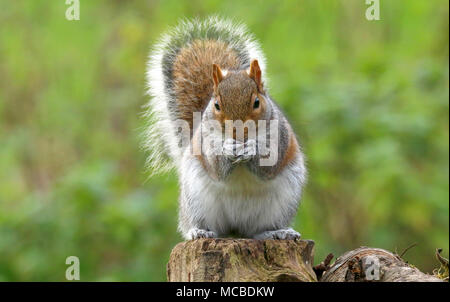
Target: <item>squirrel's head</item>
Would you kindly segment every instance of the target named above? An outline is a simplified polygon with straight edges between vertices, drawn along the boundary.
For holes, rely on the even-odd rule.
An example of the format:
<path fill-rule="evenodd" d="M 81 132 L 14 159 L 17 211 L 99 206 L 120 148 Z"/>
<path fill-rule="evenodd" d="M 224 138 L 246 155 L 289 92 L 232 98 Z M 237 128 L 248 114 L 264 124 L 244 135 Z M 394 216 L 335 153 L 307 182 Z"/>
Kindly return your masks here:
<path fill-rule="evenodd" d="M 214 84 L 214 89 L 212 98 L 214 115 L 218 121 L 222 124 L 227 120 L 233 120 L 231 121 L 241 120 L 244 122 L 250 119 L 256 121 L 262 117 L 267 109 L 267 101 L 261 77 L 261 70 L 257 60 L 252 60 L 249 69 L 245 70 L 223 70 L 217 65 L 213 63 L 212 76 Z"/>

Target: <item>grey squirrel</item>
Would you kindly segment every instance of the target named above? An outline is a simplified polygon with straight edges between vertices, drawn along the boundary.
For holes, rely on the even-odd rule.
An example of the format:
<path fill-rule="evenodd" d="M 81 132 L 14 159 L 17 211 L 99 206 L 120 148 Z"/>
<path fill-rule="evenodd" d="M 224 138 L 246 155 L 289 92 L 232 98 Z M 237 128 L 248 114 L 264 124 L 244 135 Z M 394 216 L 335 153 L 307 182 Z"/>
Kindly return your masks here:
<path fill-rule="evenodd" d="M 204 20 L 184 21 L 163 36 L 153 49 L 150 56 L 147 71 L 148 92 L 151 97 L 146 112 L 149 122 L 145 132 L 145 147 L 151 152 L 147 162 L 154 171 L 162 171 L 175 168 L 179 178 L 180 191 L 179 204 L 179 230 L 185 239 L 210 238 L 222 237 L 231 234 L 248 238 L 263 239 L 298 239 L 301 235 L 288 226 L 296 213 L 306 176 L 304 156 L 290 124 L 268 93 L 265 76 L 265 59 L 258 44 L 243 25 L 215 17 Z M 227 128 L 230 121 L 236 121 L 232 128 Z"/>

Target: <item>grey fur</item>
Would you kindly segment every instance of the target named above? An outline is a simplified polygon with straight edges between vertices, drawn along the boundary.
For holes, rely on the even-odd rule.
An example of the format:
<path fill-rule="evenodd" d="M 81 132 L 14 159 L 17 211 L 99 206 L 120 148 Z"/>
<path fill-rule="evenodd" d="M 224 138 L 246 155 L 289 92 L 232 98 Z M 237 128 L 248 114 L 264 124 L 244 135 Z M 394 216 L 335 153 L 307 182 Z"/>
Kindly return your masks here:
<path fill-rule="evenodd" d="M 172 70 L 177 55 L 181 49 L 197 39 L 212 39 L 222 41 L 235 51 L 240 61 L 240 69 L 248 69 L 251 59 L 257 59 L 260 65 L 265 86 L 268 87 L 265 77 L 265 59 L 252 35 L 248 34 L 244 26 L 214 17 L 203 21 L 184 21 L 176 28 L 167 34 L 155 48 L 149 63 L 148 73 L 149 93 L 152 97 L 147 114 L 149 121 L 145 136 L 146 143 L 145 147 L 150 151 L 149 163 L 151 167 L 167 171 L 161 160 L 167 153 L 177 170 L 180 182 L 179 230 L 186 239 L 225 236 L 232 232 L 244 237 L 284 239 L 295 239 L 299 237 L 298 233 L 288 227 L 297 211 L 303 186 L 306 180 L 306 173 L 303 154 L 299 151 L 290 163 L 282 168 L 281 164 L 289 145 L 290 126 L 280 109 L 266 92 L 267 106 L 265 114 L 261 119 L 278 121 L 279 144 L 277 145 L 278 157 L 275 165 L 266 167 L 259 164 L 261 157 L 259 146 L 256 147 L 256 154 L 252 156 L 247 155 L 252 144 L 245 143 L 243 155 L 212 155 L 209 145 L 202 144 L 202 161 L 191 153 L 191 148 L 179 148 L 174 121 L 178 118 L 178 105 L 173 90 Z M 213 103 L 210 101 L 202 113 L 203 122 L 214 119 L 213 111 Z M 191 129 L 203 139 L 209 135 L 201 129 Z M 269 133 L 267 124 L 267 138 Z"/>

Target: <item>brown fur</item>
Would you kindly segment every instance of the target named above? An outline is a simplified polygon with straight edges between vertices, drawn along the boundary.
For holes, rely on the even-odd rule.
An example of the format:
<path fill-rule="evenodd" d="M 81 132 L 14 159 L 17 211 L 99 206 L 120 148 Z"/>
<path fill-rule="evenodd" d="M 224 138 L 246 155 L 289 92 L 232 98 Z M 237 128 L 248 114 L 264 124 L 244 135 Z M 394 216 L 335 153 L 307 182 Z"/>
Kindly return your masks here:
<path fill-rule="evenodd" d="M 178 117 L 188 121 L 192 128 L 192 112 L 202 112 L 212 97 L 219 102 L 219 110 L 214 108 L 214 113 L 217 120 L 222 124 L 227 120 L 240 120 L 244 121 L 251 120 L 257 122 L 266 109 L 266 103 L 260 69 L 257 61 L 253 59 L 248 70 L 238 70 L 239 62 L 235 52 L 224 43 L 219 41 L 212 41 L 196 40 L 186 47 L 181 49 L 173 65 L 173 72 L 174 90 L 178 105 Z M 289 145 L 279 168 L 281 170 L 293 160 L 299 151 L 299 145 L 290 127 Z M 256 96 L 260 101 L 260 106 L 256 110 L 253 106 Z M 201 155 L 197 156 L 204 167 L 208 166 Z M 244 134 L 246 138 L 248 129 L 244 128 Z M 232 135 L 236 139 L 236 130 Z M 194 144 L 193 148 L 200 148 Z"/>
<path fill-rule="evenodd" d="M 217 93 L 213 96 L 218 99 L 220 106 L 220 111 L 216 111 L 216 115 L 221 119 L 228 120 L 240 120 L 245 121 L 247 117 L 252 110 L 252 96 L 257 93 L 257 87 L 254 81 L 247 75 L 245 71 L 240 71 L 236 72 L 230 71 L 220 83 L 217 88 Z"/>
<path fill-rule="evenodd" d="M 285 166 L 289 164 L 292 160 L 294 160 L 296 156 L 299 152 L 299 146 L 296 138 L 294 133 L 293 133 L 291 129 L 289 129 L 290 137 L 289 141 L 289 145 L 282 161 L 280 166 L 280 170 L 283 170 Z"/>
<path fill-rule="evenodd" d="M 179 117 L 189 122 L 192 128 L 192 112 L 199 112 L 203 111 L 211 97 L 213 90 L 212 65 L 216 64 L 225 69 L 239 69 L 239 63 L 238 58 L 233 50 L 227 46 L 224 42 L 214 41 L 196 40 L 188 45 L 179 52 L 173 66 L 174 91 L 179 105 Z"/>
<path fill-rule="evenodd" d="M 201 134 L 198 132 L 194 135 L 196 136 L 193 140 L 193 150 L 196 155 L 195 156 L 200 162 L 204 170 L 208 172 L 208 173 L 213 179 L 218 180 L 217 174 L 212 171 L 212 167 L 211 166 L 206 159 L 201 153 L 201 138 L 200 140 L 198 136 Z"/>
<path fill-rule="evenodd" d="M 258 89 L 261 93 L 263 90 L 262 76 L 261 78 L 262 73 L 257 60 L 252 60 L 248 73 L 249 76 L 254 80 L 258 87 Z"/>
<path fill-rule="evenodd" d="M 223 78 L 214 89 L 214 97 L 218 102 L 221 110 L 213 109 L 217 120 L 223 125 L 226 119 L 234 121 L 239 120 L 243 121 L 254 120 L 257 128 L 260 117 L 266 108 L 266 102 L 264 96 L 259 92 L 257 84 L 249 75 L 246 71 L 228 71 L 225 77 L 219 74 L 216 78 Z M 253 105 L 257 96 L 260 100 L 260 107 L 255 109 Z M 246 139 L 247 135 L 248 129 L 244 127 L 244 136 Z M 233 138 L 236 138 L 236 131 L 234 131 Z"/>

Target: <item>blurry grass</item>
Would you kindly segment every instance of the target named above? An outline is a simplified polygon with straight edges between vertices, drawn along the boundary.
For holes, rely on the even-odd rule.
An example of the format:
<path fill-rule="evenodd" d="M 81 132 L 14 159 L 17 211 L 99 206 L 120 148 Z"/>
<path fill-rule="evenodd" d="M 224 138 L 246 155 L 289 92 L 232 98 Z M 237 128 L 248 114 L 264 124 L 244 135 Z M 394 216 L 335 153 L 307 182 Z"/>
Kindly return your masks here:
<path fill-rule="evenodd" d="M 364 17 L 364 1 L 202 1 L 81 1 L 81 21 L 66 22 L 64 1 L 27 0 L 23 1 L 2 1 L 0 15 L 0 281 L 45 281 L 64 280 L 66 256 L 75 255 L 81 259 L 81 280 L 144 281 L 165 280 L 165 267 L 171 248 L 182 238 L 176 233 L 177 185 L 175 174 L 148 179 L 144 170 L 145 154 L 139 149 L 142 106 L 145 102 L 145 63 L 150 47 L 160 34 L 180 18 L 218 14 L 245 22 L 260 41 L 267 56 L 271 92 L 290 118 L 301 140 L 308 158 L 309 182 L 295 224 L 304 237 L 316 240 L 316 261 L 321 261 L 330 251 L 337 255 L 360 244 L 400 251 L 416 241 L 419 245 L 405 255 L 409 262 L 430 273 L 436 266 L 434 248 L 442 247 L 446 256 L 449 248 L 448 91 L 448 2 L 443 0 L 421 1 L 381 1 L 381 21 L 368 22 Z"/>

